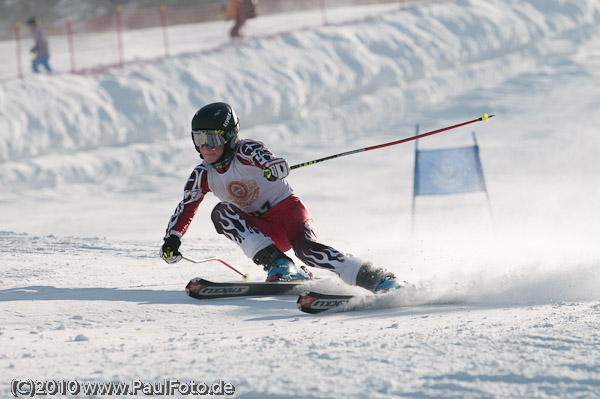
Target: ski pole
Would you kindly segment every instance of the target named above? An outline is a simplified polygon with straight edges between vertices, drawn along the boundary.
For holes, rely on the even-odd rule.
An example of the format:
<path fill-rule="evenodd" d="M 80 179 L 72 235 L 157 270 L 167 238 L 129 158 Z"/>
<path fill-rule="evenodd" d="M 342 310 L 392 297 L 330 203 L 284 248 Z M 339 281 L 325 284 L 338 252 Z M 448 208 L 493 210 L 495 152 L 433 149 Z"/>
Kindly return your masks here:
<path fill-rule="evenodd" d="M 238 270 L 221 259 L 216 257 L 207 258 L 198 260 L 193 259 L 183 256 L 182 255 L 182 259 L 184 259 L 192 263 L 197 263 L 195 264 L 203 263 L 211 261 L 216 261 L 220 262 L 234 271 L 242 276 L 244 281 L 249 281 L 251 276 L 247 273 L 245 274 L 239 271 Z"/>
<path fill-rule="evenodd" d="M 344 156 L 372 150 L 403 143 L 445 131 L 457 128 L 462 126 L 481 121 L 487 121 L 495 115 L 484 114 L 482 117 L 469 121 L 432 131 L 411 137 L 404 139 L 382 144 L 363 148 L 341 153 L 314 160 L 291 166 L 290 169 L 291 170 L 321 162 L 337 158 Z"/>

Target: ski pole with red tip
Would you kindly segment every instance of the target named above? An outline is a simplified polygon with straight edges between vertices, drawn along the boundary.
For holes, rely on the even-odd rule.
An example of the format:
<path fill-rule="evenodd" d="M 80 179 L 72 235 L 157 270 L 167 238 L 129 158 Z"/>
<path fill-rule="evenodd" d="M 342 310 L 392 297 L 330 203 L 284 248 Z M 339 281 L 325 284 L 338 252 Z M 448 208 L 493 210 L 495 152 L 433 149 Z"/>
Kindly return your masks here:
<path fill-rule="evenodd" d="M 421 134 L 404 139 L 382 144 L 363 148 L 341 153 L 314 160 L 291 166 L 290 169 L 291 170 L 325 161 L 345 156 L 377 149 L 407 142 L 431 135 L 439 133 L 480 121 L 487 121 L 495 115 L 484 114 L 482 117 L 458 124 Z"/>
<path fill-rule="evenodd" d="M 244 274 L 226 262 L 219 258 L 215 257 L 208 258 L 197 260 L 182 256 L 182 259 L 189 261 L 189 262 L 198 264 L 199 263 L 203 263 L 211 261 L 216 261 L 220 262 L 237 273 L 242 276 L 244 281 L 249 281 L 251 276 L 247 273 Z"/>

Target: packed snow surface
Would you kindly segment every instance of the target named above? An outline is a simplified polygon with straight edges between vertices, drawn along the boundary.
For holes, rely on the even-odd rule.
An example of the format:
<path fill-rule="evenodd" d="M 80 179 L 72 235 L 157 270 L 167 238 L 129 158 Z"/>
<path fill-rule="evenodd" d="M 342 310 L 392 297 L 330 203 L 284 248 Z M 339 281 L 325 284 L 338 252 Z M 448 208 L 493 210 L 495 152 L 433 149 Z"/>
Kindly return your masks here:
<path fill-rule="evenodd" d="M 600 162 L 600 3 L 593 0 L 462 0 L 415 4 L 405 8 L 387 6 L 346 8 L 330 26 L 300 26 L 305 14 L 271 16 L 250 21 L 243 41 L 153 62 L 141 62 L 95 75 L 32 75 L 0 83 L 0 397 L 9 397 L 13 379 L 72 380 L 83 382 L 158 382 L 172 380 L 231 384 L 238 398 L 600 398 Z M 476 131 L 489 197 L 482 193 L 416 198 L 413 229 L 411 226 L 414 142 L 349 156 L 294 170 L 287 179 L 312 212 L 320 240 L 386 268 L 415 285 L 414 293 L 390 297 L 379 308 L 313 316 L 298 312 L 294 296 L 198 301 L 185 296 L 184 287 L 193 276 L 219 281 L 236 280 L 237 276 L 219 263 L 167 265 L 157 256 L 168 219 L 180 199 L 186 178 L 199 160 L 189 137 L 189 123 L 195 110 L 214 100 L 230 102 L 241 118 L 241 136 L 261 140 L 293 165 L 329 155 L 413 136 L 417 124 L 421 133 L 494 113 L 495 118 L 419 140 L 419 149 L 447 148 L 470 145 Z M 217 199 L 206 198 L 183 242 L 182 252 L 193 258 L 219 256 L 260 282 L 265 276 L 234 244 L 216 234 L 208 217 Z M 319 270 L 321 290 L 333 292 L 362 292 Z M 200 36 L 183 34 L 176 39 L 183 46 Z M 198 26 L 207 35 L 216 31 Z"/>

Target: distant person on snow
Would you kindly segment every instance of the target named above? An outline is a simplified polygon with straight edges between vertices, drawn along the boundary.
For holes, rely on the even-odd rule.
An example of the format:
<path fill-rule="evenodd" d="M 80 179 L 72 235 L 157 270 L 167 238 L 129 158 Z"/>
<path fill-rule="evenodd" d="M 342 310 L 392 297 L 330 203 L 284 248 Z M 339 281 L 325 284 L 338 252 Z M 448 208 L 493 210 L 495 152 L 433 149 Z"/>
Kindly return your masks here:
<path fill-rule="evenodd" d="M 32 62 L 32 69 L 34 73 L 39 73 L 39 66 L 41 65 L 49 72 L 53 72 L 49 64 L 49 53 L 48 42 L 46 37 L 43 31 L 39 26 L 36 18 L 30 18 L 27 23 L 31 31 L 34 41 L 34 46 L 31 48 L 31 52 L 35 54 L 35 57 Z"/>
<path fill-rule="evenodd" d="M 232 19 L 235 21 L 234 25 L 230 31 L 231 38 L 241 38 L 241 30 L 245 23 L 247 19 L 254 18 L 257 16 L 256 10 L 256 6 L 257 0 L 229 0 L 229 5 L 227 13 L 228 19 Z"/>
<path fill-rule="evenodd" d="M 211 214 L 211 219 L 217 231 L 240 246 L 244 253 L 267 272 L 267 281 L 293 281 L 311 279 L 312 275 L 305 266 L 297 267 L 284 252 L 293 248 L 296 256 L 307 265 L 327 269 L 336 273 L 348 284 L 360 286 L 374 292 L 382 292 L 403 287 L 405 283 L 397 281 L 393 274 L 374 267 L 369 263 L 318 242 L 314 229 L 312 216 L 284 178 L 289 174 L 290 169 L 286 160 L 275 156 L 262 142 L 238 138 L 239 120 L 231 106 L 224 103 L 211 103 L 197 111 L 191 122 L 191 134 L 194 145 L 203 160 L 192 172 L 185 186 L 183 199 L 178 205 L 169 222 L 161 251 L 161 257 L 168 263 L 175 263 L 183 258 L 179 251 L 181 240 L 206 194 L 212 192 L 222 201 L 215 206 Z"/>

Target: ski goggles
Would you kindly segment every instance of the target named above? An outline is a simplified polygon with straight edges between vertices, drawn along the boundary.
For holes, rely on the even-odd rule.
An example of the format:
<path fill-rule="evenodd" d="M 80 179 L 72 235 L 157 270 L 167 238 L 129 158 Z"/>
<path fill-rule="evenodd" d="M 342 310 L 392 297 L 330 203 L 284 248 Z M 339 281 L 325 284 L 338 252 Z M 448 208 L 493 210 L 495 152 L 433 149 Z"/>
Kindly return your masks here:
<path fill-rule="evenodd" d="M 199 148 L 205 146 L 210 150 L 214 150 L 219 147 L 224 146 L 227 142 L 225 135 L 226 132 L 223 130 L 192 130 L 192 136 L 194 144 Z"/>

